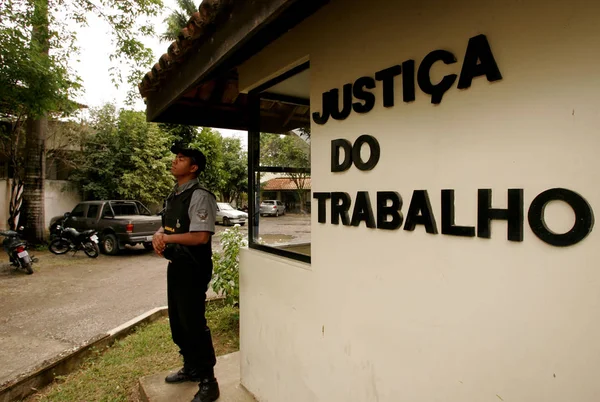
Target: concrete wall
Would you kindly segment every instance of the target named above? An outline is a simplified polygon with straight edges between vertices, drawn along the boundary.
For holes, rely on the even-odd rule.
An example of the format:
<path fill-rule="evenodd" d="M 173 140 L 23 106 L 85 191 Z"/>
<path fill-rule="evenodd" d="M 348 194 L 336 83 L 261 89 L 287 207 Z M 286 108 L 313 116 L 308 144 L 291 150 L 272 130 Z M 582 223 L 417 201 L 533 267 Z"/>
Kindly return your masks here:
<path fill-rule="evenodd" d="M 374 91 L 377 101 L 372 112 L 312 127 L 312 192 L 346 191 L 355 199 L 357 190 L 370 191 L 372 201 L 376 191 L 398 191 L 403 197 L 405 215 L 414 189 L 428 189 L 439 230 L 441 189 L 456 189 L 456 221 L 463 225 L 476 226 L 477 188 L 492 188 L 495 208 L 506 208 L 507 188 L 524 188 L 525 219 L 523 243 L 506 241 L 506 222 L 493 221 L 491 240 L 427 234 L 420 225 L 414 232 L 399 230 L 390 231 L 317 223 L 317 213 L 312 214 L 312 265 L 308 266 L 247 249 L 241 259 L 242 353 L 242 383 L 262 401 L 426 402 L 437 401 L 599 401 L 600 385 L 595 376 L 600 370 L 600 325 L 595 318 L 600 312 L 597 230 L 579 244 L 565 248 L 553 247 L 536 238 L 527 224 L 527 209 L 536 195 L 552 187 L 564 187 L 582 194 L 596 211 L 600 211 L 600 187 L 597 183 L 600 78 L 598 74 L 600 39 L 600 4 L 586 1 L 432 1 L 411 2 L 335 0 L 239 69 L 241 84 L 245 90 L 310 57 L 312 110 L 321 111 L 321 93 L 412 58 L 418 63 L 433 49 L 451 50 L 459 61 L 452 65 L 436 64 L 432 70 L 432 82 L 450 73 L 459 74 L 468 40 L 478 34 L 486 34 L 504 80 L 492 83 L 477 77 L 470 89 L 458 90 L 455 83 L 437 107 L 417 86 L 416 102 L 403 103 L 400 79 L 396 82 L 395 107 L 383 108 L 380 84 Z M 379 139 L 382 157 L 373 171 L 330 172 L 330 141 L 341 137 L 352 141 L 365 132 Z M 545 209 L 548 225 L 561 234 L 573 225 L 573 212 L 556 201 Z"/>
<path fill-rule="evenodd" d="M 68 181 L 54 180 L 45 180 L 46 187 L 45 192 L 45 227 L 48 228 L 52 217 L 62 215 L 66 212 L 70 212 L 81 200 L 81 197 L 72 183 Z M 9 214 L 11 180 L 0 180 L 0 230 L 4 230 L 8 228 L 7 222 Z"/>

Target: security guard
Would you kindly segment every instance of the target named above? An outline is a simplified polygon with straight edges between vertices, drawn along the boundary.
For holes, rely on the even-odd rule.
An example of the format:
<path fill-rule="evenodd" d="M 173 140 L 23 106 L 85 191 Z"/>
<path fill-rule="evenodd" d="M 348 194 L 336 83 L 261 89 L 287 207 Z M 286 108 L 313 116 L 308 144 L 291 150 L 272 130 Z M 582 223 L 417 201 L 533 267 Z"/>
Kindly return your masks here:
<path fill-rule="evenodd" d="M 215 195 L 199 185 L 197 175 L 204 170 L 206 165 L 206 157 L 201 151 L 176 145 L 170 149 L 176 156 L 172 163 L 171 172 L 177 181 L 177 186 L 165 202 L 165 209 L 163 215 L 163 225 L 152 238 L 155 252 L 169 260 L 167 276 L 168 307 L 172 338 L 179 348 L 184 361 L 183 368 L 165 378 L 166 383 L 177 383 L 187 381 L 199 382 L 199 389 L 192 402 L 212 402 L 219 398 L 219 389 L 217 381 L 214 376 L 215 354 L 210 331 L 205 316 L 205 304 L 206 292 L 212 276 L 212 259 L 211 238 L 215 231 L 216 201 Z"/>

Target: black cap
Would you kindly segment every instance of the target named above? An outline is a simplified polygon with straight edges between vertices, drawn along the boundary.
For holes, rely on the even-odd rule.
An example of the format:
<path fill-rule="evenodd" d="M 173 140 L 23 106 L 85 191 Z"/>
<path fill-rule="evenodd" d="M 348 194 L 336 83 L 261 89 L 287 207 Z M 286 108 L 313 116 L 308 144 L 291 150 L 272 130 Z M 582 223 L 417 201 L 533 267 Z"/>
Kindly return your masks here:
<path fill-rule="evenodd" d="M 204 171 L 206 166 L 206 158 L 204 154 L 199 150 L 175 144 L 171 148 L 171 152 L 175 154 L 180 154 L 191 158 L 191 164 L 194 164 L 198 166 L 198 173 Z"/>

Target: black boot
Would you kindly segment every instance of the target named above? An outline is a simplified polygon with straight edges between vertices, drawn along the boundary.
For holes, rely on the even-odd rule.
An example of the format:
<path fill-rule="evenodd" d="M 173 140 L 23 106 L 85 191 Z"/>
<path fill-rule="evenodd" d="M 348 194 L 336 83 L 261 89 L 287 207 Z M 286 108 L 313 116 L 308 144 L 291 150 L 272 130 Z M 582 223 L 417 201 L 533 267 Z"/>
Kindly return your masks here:
<path fill-rule="evenodd" d="M 192 402 L 211 402 L 215 401 L 219 398 L 220 394 L 218 383 L 216 378 L 208 379 L 206 378 L 199 382 L 199 389 L 197 393 L 196 393 Z"/>
<path fill-rule="evenodd" d="M 184 366 L 184 367 L 177 372 L 169 375 L 165 378 L 165 382 L 170 383 L 179 383 L 187 381 L 197 382 L 201 381 L 202 378 L 200 374 L 197 370 L 191 369 Z"/>

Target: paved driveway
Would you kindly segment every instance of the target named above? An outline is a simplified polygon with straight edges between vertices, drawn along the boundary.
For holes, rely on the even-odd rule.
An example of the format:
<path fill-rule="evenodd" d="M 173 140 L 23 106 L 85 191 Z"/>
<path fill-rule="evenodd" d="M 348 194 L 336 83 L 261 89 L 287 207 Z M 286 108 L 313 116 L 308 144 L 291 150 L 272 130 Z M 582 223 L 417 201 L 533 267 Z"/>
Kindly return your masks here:
<path fill-rule="evenodd" d="M 75 347 L 152 309 L 166 305 L 166 261 L 138 246 L 115 257 L 101 255 L 96 259 L 90 259 L 81 252 L 74 255 L 56 256 L 48 252 L 33 252 L 41 261 L 34 266 L 35 274 L 27 275 L 9 266 L 6 254 L 0 249 L 0 384 L 71 348 Z M 279 218 L 261 218 L 261 233 L 272 235 L 268 242 L 277 243 L 281 235 L 285 235 L 285 241 L 310 239 L 310 220 L 308 216 L 295 216 L 287 215 Z M 213 240 L 213 249 L 220 250 L 219 233 L 227 228 L 218 225 L 217 234 Z"/>
<path fill-rule="evenodd" d="M 0 261 L 0 384 L 11 378 L 68 349 L 72 348 L 133 318 L 153 308 L 166 305 L 166 261 L 143 250 L 129 250 L 126 255 L 115 257 L 101 256 L 96 259 L 90 259 L 82 253 L 75 255 L 55 256 L 47 252 L 35 253 L 40 260 L 34 267 L 36 272 L 30 276 L 14 271 L 4 255 Z"/>

